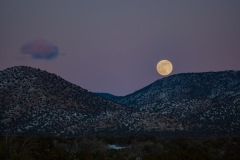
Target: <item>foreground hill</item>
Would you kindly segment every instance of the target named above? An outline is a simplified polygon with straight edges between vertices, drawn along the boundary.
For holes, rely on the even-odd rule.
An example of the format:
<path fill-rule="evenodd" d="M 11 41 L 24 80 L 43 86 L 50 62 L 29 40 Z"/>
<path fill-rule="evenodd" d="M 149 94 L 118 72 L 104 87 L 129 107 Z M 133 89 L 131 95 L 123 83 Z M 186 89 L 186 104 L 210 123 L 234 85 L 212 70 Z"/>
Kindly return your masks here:
<path fill-rule="evenodd" d="M 31 67 L 18 66 L 20 67 L 12 67 L 0 72 L 0 133 L 7 133 L 44 134 L 70 134 L 82 134 L 101 133 L 107 130 L 109 132 L 115 132 L 121 129 L 122 124 L 121 119 L 128 119 L 130 109 L 123 106 L 97 96 L 94 94 L 80 87 L 70 83 L 58 76 L 39 69 L 29 68 Z"/>
<path fill-rule="evenodd" d="M 202 132 L 206 133 L 209 132 L 230 133 L 234 132 L 240 134 L 240 71 L 225 71 L 223 72 L 190 73 L 188 73 L 173 75 L 159 80 L 129 95 L 121 97 L 111 96 L 104 94 L 98 94 L 98 95 L 116 102 L 139 110 L 147 115 L 152 115 L 152 121 L 151 126 L 155 123 L 159 123 L 159 121 L 154 121 L 158 118 L 154 116 L 158 114 L 162 117 L 171 117 L 173 118 L 182 125 L 182 130 L 187 131 L 195 131 L 199 133 Z"/>

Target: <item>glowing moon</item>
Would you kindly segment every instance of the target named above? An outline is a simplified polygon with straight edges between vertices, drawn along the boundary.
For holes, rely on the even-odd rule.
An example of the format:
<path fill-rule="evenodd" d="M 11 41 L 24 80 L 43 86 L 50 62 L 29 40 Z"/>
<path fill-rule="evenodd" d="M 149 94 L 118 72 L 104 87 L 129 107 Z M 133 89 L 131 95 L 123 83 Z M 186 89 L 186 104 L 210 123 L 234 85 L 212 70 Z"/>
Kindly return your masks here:
<path fill-rule="evenodd" d="M 157 71 L 160 75 L 166 76 L 170 74 L 171 74 L 172 70 L 173 70 L 173 66 L 171 62 L 167 60 L 162 60 L 160 61 L 159 61 L 156 67 Z"/>

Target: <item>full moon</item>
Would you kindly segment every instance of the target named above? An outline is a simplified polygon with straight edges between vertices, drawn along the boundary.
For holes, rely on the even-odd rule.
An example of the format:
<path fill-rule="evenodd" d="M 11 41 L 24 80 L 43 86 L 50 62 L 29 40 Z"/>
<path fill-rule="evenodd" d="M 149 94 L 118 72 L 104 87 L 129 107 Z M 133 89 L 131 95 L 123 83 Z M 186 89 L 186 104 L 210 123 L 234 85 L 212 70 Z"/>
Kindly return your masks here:
<path fill-rule="evenodd" d="M 156 67 L 157 71 L 160 75 L 166 76 L 170 74 L 171 74 L 172 70 L 173 70 L 173 66 L 171 62 L 167 60 L 162 60 L 160 61 L 159 61 Z"/>

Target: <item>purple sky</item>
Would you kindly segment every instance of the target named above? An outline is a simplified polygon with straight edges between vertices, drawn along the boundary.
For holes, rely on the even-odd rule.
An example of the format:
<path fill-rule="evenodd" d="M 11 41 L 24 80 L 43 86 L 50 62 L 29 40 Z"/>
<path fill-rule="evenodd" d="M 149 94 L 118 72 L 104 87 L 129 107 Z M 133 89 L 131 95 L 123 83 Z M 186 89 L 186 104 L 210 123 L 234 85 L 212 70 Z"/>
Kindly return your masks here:
<path fill-rule="evenodd" d="M 173 74 L 179 73 L 192 72 L 220 71 L 225 70 L 240 70 L 240 0 L 201 0 L 197 1 L 189 0 L 0 0 L 0 70 L 17 65 L 25 65 L 39 68 L 58 75 L 69 81 L 93 92 L 108 92 L 117 95 L 125 95 L 133 92 L 149 84 L 158 79 L 163 78 L 156 71 L 156 65 L 159 60 L 164 59 L 170 60 L 174 66 Z"/>

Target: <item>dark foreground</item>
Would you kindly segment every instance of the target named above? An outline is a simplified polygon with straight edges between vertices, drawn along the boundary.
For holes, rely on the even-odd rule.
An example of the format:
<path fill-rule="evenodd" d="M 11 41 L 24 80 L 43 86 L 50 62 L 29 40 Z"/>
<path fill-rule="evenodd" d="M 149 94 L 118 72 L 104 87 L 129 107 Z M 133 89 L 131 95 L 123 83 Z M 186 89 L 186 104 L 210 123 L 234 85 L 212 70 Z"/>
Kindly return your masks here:
<path fill-rule="evenodd" d="M 0 136 L 0 159 L 3 160 L 182 160 L 206 160 L 210 159 L 223 160 L 234 160 L 240 159 L 240 137 L 209 138 L 199 139 L 185 138 L 177 139 L 165 139 L 149 136 L 136 136 L 114 137 L 101 137 L 97 136 L 68 138 L 50 137 L 31 137 L 9 136 Z M 112 149 L 108 147 L 108 144 L 113 144 L 126 147 L 122 149 Z"/>

